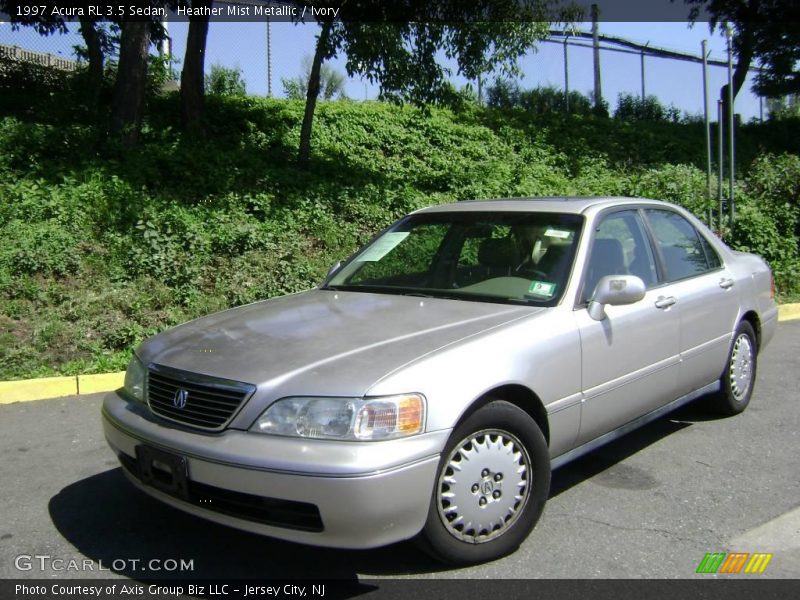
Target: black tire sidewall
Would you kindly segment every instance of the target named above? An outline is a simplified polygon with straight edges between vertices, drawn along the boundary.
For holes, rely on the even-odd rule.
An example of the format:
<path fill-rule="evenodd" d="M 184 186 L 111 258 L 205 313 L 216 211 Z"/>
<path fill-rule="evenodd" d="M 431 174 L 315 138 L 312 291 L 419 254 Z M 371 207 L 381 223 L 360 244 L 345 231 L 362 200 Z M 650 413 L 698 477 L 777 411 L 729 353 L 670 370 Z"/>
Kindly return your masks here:
<path fill-rule="evenodd" d="M 483 406 L 470 415 L 454 429 L 444 450 L 437 471 L 429 506 L 428 516 L 422 534 L 423 548 L 439 560 L 451 564 L 472 564 L 490 561 L 515 551 L 528 535 L 540 517 L 549 493 L 551 472 L 548 448 L 544 436 L 534 420 L 520 408 L 506 401 L 494 400 Z M 438 510 L 439 478 L 449 456 L 454 449 L 473 433 L 488 429 L 498 429 L 514 435 L 526 448 L 531 464 L 531 476 L 529 482 L 529 496 L 525 508 L 510 529 L 494 540 L 478 544 L 472 544 L 456 539 L 445 527 L 441 520 Z"/>
<path fill-rule="evenodd" d="M 757 343 L 755 333 L 751 324 L 746 321 L 741 321 L 737 327 L 732 340 L 722 378 L 722 393 L 719 400 L 719 409 L 726 414 L 737 414 L 745 410 L 749 403 L 755 386 L 755 382 L 757 371 Z M 734 397 L 730 379 L 731 362 L 736 342 L 742 334 L 747 335 L 750 341 L 752 353 L 751 373 L 751 379 L 747 392 L 742 399 L 738 400 Z"/>

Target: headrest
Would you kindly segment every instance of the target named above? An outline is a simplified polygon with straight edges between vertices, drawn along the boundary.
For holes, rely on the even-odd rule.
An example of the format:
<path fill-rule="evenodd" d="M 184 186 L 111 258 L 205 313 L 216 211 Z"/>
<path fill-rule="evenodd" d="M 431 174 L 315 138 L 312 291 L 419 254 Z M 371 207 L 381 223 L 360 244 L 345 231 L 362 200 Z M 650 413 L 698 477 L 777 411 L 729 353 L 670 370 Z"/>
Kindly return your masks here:
<path fill-rule="evenodd" d="M 479 248 L 478 256 L 478 260 L 481 265 L 489 267 L 498 267 L 515 266 L 520 262 L 519 253 L 515 242 L 511 237 L 494 239 L 490 238 L 483 240 Z"/>

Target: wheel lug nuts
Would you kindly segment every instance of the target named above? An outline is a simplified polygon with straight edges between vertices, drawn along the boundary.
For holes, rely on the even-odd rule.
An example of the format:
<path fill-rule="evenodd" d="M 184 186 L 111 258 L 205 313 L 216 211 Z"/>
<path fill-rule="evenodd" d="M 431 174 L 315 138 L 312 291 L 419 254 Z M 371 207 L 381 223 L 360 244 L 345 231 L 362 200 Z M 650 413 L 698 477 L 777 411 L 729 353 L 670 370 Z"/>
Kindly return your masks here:
<path fill-rule="evenodd" d="M 476 483 L 477 484 L 473 484 L 471 490 L 473 493 L 477 493 L 479 489 L 479 485 Z"/>
<path fill-rule="evenodd" d="M 487 477 L 489 475 L 490 471 L 487 469 L 483 469 L 481 473 L 482 478 L 483 477 Z"/>
<path fill-rule="evenodd" d="M 487 501 L 486 497 L 481 497 L 479 500 L 479 505 L 481 506 L 485 506 L 487 502 Z"/>
<path fill-rule="evenodd" d="M 495 490 L 492 495 L 493 495 L 493 498 L 497 499 L 501 497 L 501 493 L 499 490 Z"/>
<path fill-rule="evenodd" d="M 494 475 L 494 480 L 498 482 L 502 480 L 503 478 L 503 477 L 502 473 L 498 473 Z"/>

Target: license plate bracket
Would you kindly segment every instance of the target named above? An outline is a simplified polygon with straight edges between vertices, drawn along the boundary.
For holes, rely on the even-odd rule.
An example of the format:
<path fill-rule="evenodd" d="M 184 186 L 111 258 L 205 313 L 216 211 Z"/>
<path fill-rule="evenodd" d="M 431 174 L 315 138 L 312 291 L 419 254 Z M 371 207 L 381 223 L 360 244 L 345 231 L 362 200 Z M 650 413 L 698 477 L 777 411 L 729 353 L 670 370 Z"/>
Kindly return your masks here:
<path fill-rule="evenodd" d="M 188 465 L 185 457 L 143 445 L 137 445 L 136 450 L 137 459 L 142 483 L 148 485 L 173 496 L 187 500 L 189 499 L 188 482 Z"/>

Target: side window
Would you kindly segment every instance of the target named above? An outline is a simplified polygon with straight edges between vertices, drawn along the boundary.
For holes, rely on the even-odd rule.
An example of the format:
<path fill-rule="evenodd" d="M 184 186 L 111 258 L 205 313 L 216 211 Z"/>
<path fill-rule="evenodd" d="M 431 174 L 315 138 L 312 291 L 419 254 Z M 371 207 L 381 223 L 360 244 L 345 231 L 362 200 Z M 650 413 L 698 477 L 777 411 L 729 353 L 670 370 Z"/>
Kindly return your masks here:
<path fill-rule="evenodd" d="M 613 213 L 605 218 L 598 227 L 591 249 L 584 288 L 584 300 L 589 300 L 599 280 L 605 275 L 626 274 L 635 275 L 641 278 L 648 288 L 657 282 L 655 261 L 640 218 L 636 211 L 630 210 Z"/>
<path fill-rule="evenodd" d="M 671 281 L 682 279 L 703 273 L 719 266 L 719 258 L 709 244 L 710 257 L 707 257 L 707 252 L 704 246 L 708 244 L 690 223 L 679 214 L 669 211 L 649 208 L 646 212 L 664 261 L 667 279 Z"/>
<path fill-rule="evenodd" d="M 718 254 L 711 244 L 707 240 L 704 236 L 700 235 L 701 246 L 702 246 L 705 252 L 708 263 L 710 269 L 715 269 L 721 267 L 722 263 L 720 258 Z"/>

